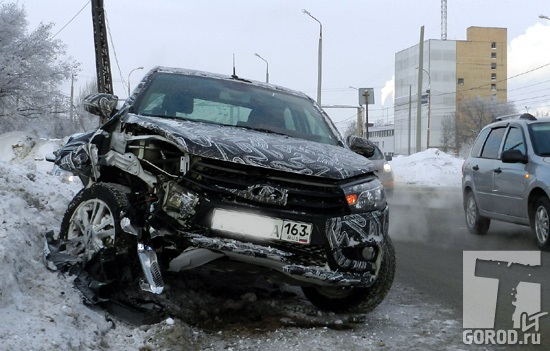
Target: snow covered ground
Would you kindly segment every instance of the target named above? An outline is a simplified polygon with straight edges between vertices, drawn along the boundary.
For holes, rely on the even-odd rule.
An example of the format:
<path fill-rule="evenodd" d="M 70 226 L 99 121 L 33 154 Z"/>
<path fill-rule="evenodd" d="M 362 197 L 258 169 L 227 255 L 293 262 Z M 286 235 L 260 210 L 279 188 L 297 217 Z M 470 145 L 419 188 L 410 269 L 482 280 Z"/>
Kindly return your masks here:
<path fill-rule="evenodd" d="M 249 290 L 241 295 L 210 295 L 205 291 L 189 289 L 183 297 L 176 290 L 168 291 L 171 302 L 181 308 L 179 312 L 157 324 L 136 327 L 113 319 L 103 310 L 83 304 L 79 292 L 72 286 L 74 277 L 47 270 L 42 259 L 45 231 L 58 229 L 66 207 L 81 185 L 52 174 L 53 165 L 43 158 L 60 146 L 62 140 L 42 140 L 24 133 L 12 132 L 0 135 L 0 349 L 5 350 L 253 350 L 361 350 L 370 349 L 393 350 L 453 350 L 464 348 L 460 339 L 461 324 L 454 312 L 423 301 L 421 294 L 396 284 L 384 302 L 374 311 L 366 315 L 339 315 L 322 313 L 311 307 L 299 293 L 291 289 L 265 293 L 261 289 Z M 390 162 L 394 170 L 397 184 L 459 187 L 462 161 L 435 149 L 406 157 L 398 156 Z"/>

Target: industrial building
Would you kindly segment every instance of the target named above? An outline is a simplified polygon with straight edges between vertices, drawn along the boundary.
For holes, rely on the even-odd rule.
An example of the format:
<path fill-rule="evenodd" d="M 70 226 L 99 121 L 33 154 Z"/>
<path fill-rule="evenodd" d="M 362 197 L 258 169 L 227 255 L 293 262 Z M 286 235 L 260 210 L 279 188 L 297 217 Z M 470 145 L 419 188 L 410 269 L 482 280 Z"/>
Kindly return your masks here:
<path fill-rule="evenodd" d="M 456 114 L 460 109 L 460 104 L 473 98 L 494 99 L 500 102 L 507 102 L 507 28 L 468 27 L 466 40 L 429 39 L 395 54 L 395 85 L 393 149 L 381 148 L 385 154 L 402 154 L 406 155 L 431 148 L 444 148 L 443 124 L 449 119 L 461 118 Z M 368 137 L 378 144 L 381 140 L 372 128 Z M 386 136 L 385 145 L 391 145 Z M 422 56 L 422 65 L 419 64 Z M 418 104 L 420 99 L 420 109 Z"/>

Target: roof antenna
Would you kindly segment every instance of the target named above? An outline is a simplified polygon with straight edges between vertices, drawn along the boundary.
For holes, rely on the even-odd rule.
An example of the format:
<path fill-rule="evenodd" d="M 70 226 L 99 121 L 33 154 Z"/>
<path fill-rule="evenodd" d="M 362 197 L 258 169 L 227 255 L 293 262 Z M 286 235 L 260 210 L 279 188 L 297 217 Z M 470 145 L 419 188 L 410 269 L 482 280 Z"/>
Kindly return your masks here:
<path fill-rule="evenodd" d="M 233 71 L 232 78 L 238 78 L 236 74 L 235 61 L 235 55 L 233 52 Z"/>

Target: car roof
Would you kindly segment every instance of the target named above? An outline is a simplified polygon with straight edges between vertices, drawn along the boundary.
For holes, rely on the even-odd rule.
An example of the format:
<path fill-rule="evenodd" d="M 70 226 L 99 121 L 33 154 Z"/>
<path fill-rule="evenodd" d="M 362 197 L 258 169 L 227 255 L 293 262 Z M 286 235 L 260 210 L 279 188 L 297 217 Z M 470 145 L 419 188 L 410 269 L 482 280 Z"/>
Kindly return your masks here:
<path fill-rule="evenodd" d="M 273 89 L 305 98 L 309 100 L 314 101 L 311 97 L 304 93 L 300 91 L 290 89 L 285 87 L 263 82 L 252 80 L 245 78 L 240 77 L 234 74 L 232 75 L 227 75 L 197 70 L 182 68 L 171 67 L 161 66 L 157 66 L 150 70 L 148 74 L 159 73 L 169 73 L 178 74 L 207 77 L 210 78 L 226 80 L 239 81 L 245 84 L 250 84 L 261 87 L 269 89 Z"/>
<path fill-rule="evenodd" d="M 550 118 L 537 118 L 531 114 L 527 113 L 516 113 L 514 114 L 505 115 L 497 117 L 490 123 L 485 127 L 506 126 L 511 122 L 515 122 L 521 124 L 525 124 L 525 125 L 537 123 L 550 122 Z"/>

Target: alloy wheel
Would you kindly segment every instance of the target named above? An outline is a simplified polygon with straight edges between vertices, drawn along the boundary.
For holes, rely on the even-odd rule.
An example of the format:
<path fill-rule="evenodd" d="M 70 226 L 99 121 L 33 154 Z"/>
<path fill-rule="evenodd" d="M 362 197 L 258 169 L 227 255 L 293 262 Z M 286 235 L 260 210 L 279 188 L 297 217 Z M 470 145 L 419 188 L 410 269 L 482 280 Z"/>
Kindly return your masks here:
<path fill-rule="evenodd" d="M 545 243 L 548 239 L 550 228 L 550 224 L 549 215 L 546 208 L 543 206 L 539 206 L 536 211 L 535 216 L 535 233 L 540 244 L 541 243 Z"/>

